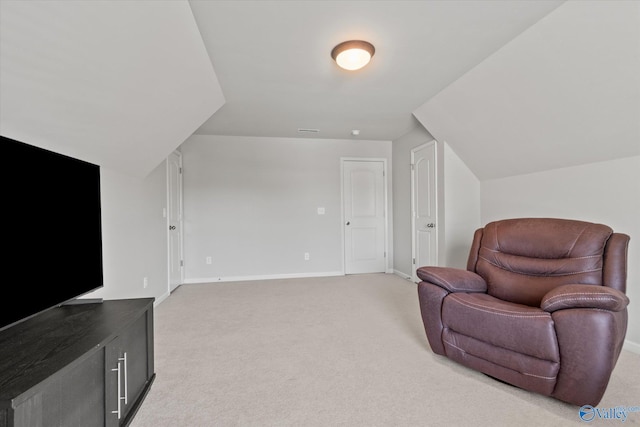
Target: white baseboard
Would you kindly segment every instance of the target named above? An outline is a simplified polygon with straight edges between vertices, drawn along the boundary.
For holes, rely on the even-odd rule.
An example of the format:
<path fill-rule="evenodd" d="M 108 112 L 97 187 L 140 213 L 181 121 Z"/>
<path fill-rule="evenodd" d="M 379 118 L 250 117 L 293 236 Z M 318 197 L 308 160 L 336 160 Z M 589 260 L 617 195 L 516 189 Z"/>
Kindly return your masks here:
<path fill-rule="evenodd" d="M 406 280 L 412 281 L 412 277 L 411 276 L 404 273 L 398 270 L 395 270 L 394 268 L 393 273 L 394 274 Z"/>
<path fill-rule="evenodd" d="M 200 284 L 204 283 L 227 282 L 250 281 L 284 279 L 302 278 L 321 277 L 327 277 L 344 276 L 343 272 L 333 271 L 335 272 L 298 273 L 267 275 L 239 276 L 214 277 L 204 278 L 195 278 L 185 279 L 184 284 Z"/>
<path fill-rule="evenodd" d="M 171 295 L 170 294 L 168 291 L 163 294 L 155 299 L 154 302 L 154 308 L 156 307 Z"/>
<path fill-rule="evenodd" d="M 640 344 L 633 342 L 629 340 L 625 340 L 623 347 L 625 350 L 638 354 L 640 354 Z"/>

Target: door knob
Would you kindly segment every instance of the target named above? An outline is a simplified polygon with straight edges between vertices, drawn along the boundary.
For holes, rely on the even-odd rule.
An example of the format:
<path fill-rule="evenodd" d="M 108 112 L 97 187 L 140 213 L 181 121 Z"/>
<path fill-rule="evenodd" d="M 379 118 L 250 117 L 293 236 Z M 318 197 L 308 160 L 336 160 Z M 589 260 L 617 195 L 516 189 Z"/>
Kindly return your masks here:
<path fill-rule="evenodd" d="M 349 220 L 346 224 L 347 226 L 350 225 L 350 221 Z"/>
<path fill-rule="evenodd" d="M 428 228 L 435 228 L 435 224 L 434 223 L 430 223 L 425 226 Z"/>
<path fill-rule="evenodd" d="M 176 226 L 169 226 L 169 230 L 175 230 L 176 228 Z"/>

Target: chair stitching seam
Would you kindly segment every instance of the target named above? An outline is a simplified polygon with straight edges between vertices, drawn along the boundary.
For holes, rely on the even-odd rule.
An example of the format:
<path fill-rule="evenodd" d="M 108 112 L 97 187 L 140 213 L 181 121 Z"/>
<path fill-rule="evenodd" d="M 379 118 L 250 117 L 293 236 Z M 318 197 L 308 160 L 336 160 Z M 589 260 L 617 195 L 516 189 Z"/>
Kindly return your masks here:
<path fill-rule="evenodd" d="M 476 310 L 485 312 L 509 317 L 522 318 L 530 318 L 534 317 L 549 318 L 550 315 L 547 313 L 538 313 L 524 314 L 521 312 L 511 311 L 503 309 L 496 308 L 490 309 L 486 309 L 485 307 L 471 303 L 461 300 L 454 295 L 450 296 L 455 298 L 459 303 L 468 307 Z M 518 313 L 516 314 L 508 314 L 510 313 Z"/>
<path fill-rule="evenodd" d="M 455 291 L 470 290 L 467 288 L 459 288 L 453 285 L 447 280 L 440 276 L 432 272 L 429 272 L 430 276 L 431 275 L 438 280 L 442 281 L 444 283 L 451 289 Z"/>
<path fill-rule="evenodd" d="M 580 293 L 571 293 L 569 294 L 558 295 L 552 297 L 547 300 L 547 308 L 548 308 L 556 304 L 562 303 L 566 301 L 574 301 L 572 302 L 582 301 L 586 300 L 593 301 L 617 302 L 616 298 L 609 296 L 604 295 L 592 297 L 586 295 L 594 295 L 596 294 Z M 570 295 L 583 295 L 583 298 L 565 298 Z M 557 301 L 551 301 L 555 299 Z"/>
<path fill-rule="evenodd" d="M 602 254 L 598 255 L 598 254 L 594 255 L 584 256 L 578 257 L 574 257 L 552 258 L 537 258 L 535 259 L 550 260 L 576 260 L 594 258 L 601 258 Z M 493 253 L 503 254 L 508 255 L 520 257 L 524 257 L 526 256 L 513 254 L 510 253 L 485 247 L 480 248 L 483 249 Z M 530 258 L 536 258 L 534 257 L 527 257 Z"/>
<path fill-rule="evenodd" d="M 523 375 L 535 377 L 547 380 L 553 380 L 557 378 L 557 376 L 551 377 L 543 376 L 529 373 L 523 372 L 520 373 L 523 374 Z"/>
<path fill-rule="evenodd" d="M 586 228 L 586 226 L 584 226 L 580 232 L 567 252 L 568 255 L 572 252 L 578 241 L 582 237 L 585 232 Z"/>
<path fill-rule="evenodd" d="M 506 369 L 517 372 L 523 375 L 531 376 L 536 377 L 543 379 L 549 380 L 553 380 L 557 378 L 557 376 L 549 377 L 523 372 L 518 371 L 514 369 L 498 365 Z M 469 353 L 465 350 L 447 340 L 443 338 L 443 342 L 459 350 L 465 354 L 468 354 L 472 356 L 493 363 L 495 363 L 483 358 L 479 356 Z M 557 363 L 559 362 L 547 361 L 553 363 Z M 545 359 L 540 359 L 543 360 Z"/>
<path fill-rule="evenodd" d="M 584 270 L 567 273 L 538 274 L 529 273 L 509 270 L 504 267 L 499 265 L 484 257 L 480 256 L 479 258 L 496 267 L 502 270 L 513 273 L 518 274 L 535 277 L 551 277 L 564 276 L 568 276 L 585 273 L 597 272 L 602 270 L 602 268 L 593 269 L 589 270 Z"/>

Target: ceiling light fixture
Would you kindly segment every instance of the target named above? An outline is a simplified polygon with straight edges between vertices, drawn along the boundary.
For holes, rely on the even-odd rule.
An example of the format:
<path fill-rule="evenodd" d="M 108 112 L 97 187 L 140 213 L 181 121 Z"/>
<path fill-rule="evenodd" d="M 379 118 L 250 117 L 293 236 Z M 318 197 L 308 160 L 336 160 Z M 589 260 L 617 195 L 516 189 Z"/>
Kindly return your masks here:
<path fill-rule="evenodd" d="M 349 40 L 341 43 L 334 47 L 331 52 L 332 57 L 341 68 L 352 71 L 353 70 L 357 70 L 368 64 L 375 51 L 374 46 L 368 42 L 360 40 Z"/>

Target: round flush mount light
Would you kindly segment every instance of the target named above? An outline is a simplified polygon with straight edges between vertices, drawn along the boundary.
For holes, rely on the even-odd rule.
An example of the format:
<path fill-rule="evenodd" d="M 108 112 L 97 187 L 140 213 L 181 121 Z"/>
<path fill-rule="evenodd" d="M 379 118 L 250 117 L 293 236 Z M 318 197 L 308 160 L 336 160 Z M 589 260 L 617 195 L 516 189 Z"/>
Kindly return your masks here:
<path fill-rule="evenodd" d="M 368 64 L 375 51 L 374 46 L 368 42 L 360 40 L 349 40 L 341 43 L 334 47 L 331 52 L 332 57 L 341 68 L 352 71 L 357 70 Z"/>

